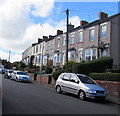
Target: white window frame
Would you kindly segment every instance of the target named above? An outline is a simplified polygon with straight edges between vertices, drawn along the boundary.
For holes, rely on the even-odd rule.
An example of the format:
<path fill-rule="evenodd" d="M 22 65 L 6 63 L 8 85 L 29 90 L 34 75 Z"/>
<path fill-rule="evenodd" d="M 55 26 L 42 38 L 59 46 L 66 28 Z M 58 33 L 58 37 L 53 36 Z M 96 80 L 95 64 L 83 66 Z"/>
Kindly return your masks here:
<path fill-rule="evenodd" d="M 57 39 L 57 46 L 59 49 L 60 45 L 60 39 Z"/>
<path fill-rule="evenodd" d="M 90 28 L 89 31 L 89 41 L 94 41 L 95 40 L 95 28 Z M 91 31 L 94 31 L 93 36 L 91 33 Z M 94 35 L 94 40 L 91 39 L 92 35 L 93 37 Z"/>
<path fill-rule="evenodd" d="M 65 56 L 65 53 L 67 52 L 63 51 L 62 59 L 62 63 L 64 66 L 65 63 L 65 58 L 66 60 Z"/>
<path fill-rule="evenodd" d="M 79 42 L 83 42 L 83 31 L 79 31 Z M 81 34 L 82 33 L 82 35 Z M 82 37 L 81 37 L 82 36 Z"/>
<path fill-rule="evenodd" d="M 104 38 L 106 39 L 107 37 L 107 25 L 105 24 L 103 25 L 101 25 L 100 29 L 101 27 L 101 38 Z M 102 27 L 105 26 L 106 27 L 104 32 Z M 103 34 L 104 33 L 106 33 L 106 36 L 104 37 Z"/>
<path fill-rule="evenodd" d="M 63 36 L 63 46 L 67 45 L 66 44 L 66 36 Z"/>
<path fill-rule="evenodd" d="M 103 56 L 108 56 L 108 50 L 104 49 L 102 53 L 102 57 Z M 105 51 L 107 53 L 104 55 Z"/>
<path fill-rule="evenodd" d="M 73 49 L 73 51 L 69 51 L 68 54 L 68 60 L 75 60 L 76 53 Z M 74 52 L 74 59 L 72 59 L 72 52 Z"/>
<path fill-rule="evenodd" d="M 83 57 L 83 53 L 83 48 L 82 48 L 78 49 L 78 61 L 79 62 L 81 62 Z M 81 50 L 82 52 L 82 53 L 79 53 Z M 80 59 L 81 55 L 82 57 L 80 61 Z"/>
<path fill-rule="evenodd" d="M 71 35 L 70 38 L 70 44 L 74 44 L 75 42 L 75 40 L 74 35 Z M 72 40 L 72 38 L 73 38 L 73 39 Z"/>
<path fill-rule="evenodd" d="M 93 61 L 93 55 L 94 57 L 93 53 L 93 50 L 96 50 L 96 51 L 95 55 L 96 53 L 95 57 L 96 57 L 95 59 L 97 59 L 97 53 L 97 49 L 96 48 L 92 48 L 90 49 L 86 49 L 85 51 L 85 60 L 88 61 L 90 60 L 86 60 L 88 59 L 86 57 L 89 56 L 91 61 L 92 59 Z M 90 50 L 90 55 L 86 55 L 87 50 Z"/>

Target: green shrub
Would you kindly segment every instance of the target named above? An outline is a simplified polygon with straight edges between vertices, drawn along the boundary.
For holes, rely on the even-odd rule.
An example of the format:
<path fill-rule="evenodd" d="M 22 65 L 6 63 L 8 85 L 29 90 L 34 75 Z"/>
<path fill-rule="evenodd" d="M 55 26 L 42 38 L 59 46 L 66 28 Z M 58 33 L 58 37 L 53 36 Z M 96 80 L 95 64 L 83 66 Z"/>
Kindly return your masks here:
<path fill-rule="evenodd" d="M 28 69 L 28 73 L 34 73 L 35 71 L 35 69 Z"/>
<path fill-rule="evenodd" d="M 111 69 L 112 67 L 113 59 L 110 57 L 101 57 L 101 58 L 89 61 L 90 62 L 86 62 L 88 63 L 91 70 L 91 72 L 96 72 L 100 73 L 101 72 L 105 72 L 107 68 L 108 69 Z"/>
<path fill-rule="evenodd" d="M 73 60 L 69 60 L 68 64 L 68 67 L 67 65 L 66 63 L 64 66 L 64 68 L 66 72 L 73 72 L 72 67 L 75 63 L 76 64 L 77 63 Z M 68 68 L 66 71 L 66 68 L 67 66 Z"/>
<path fill-rule="evenodd" d="M 120 73 L 90 73 L 90 75 L 89 75 L 92 79 L 97 80 L 111 81 L 119 81 L 120 83 Z"/>
<path fill-rule="evenodd" d="M 100 73 L 105 72 L 107 68 L 112 68 L 112 63 L 113 61 L 111 57 L 101 57 L 101 58 L 93 60 L 87 62 L 83 62 L 77 63 L 72 64 L 72 66 L 68 68 L 71 68 L 71 72 L 77 73 L 81 73 L 84 74 L 89 75 L 89 73 L 95 72 Z"/>
<path fill-rule="evenodd" d="M 106 72 L 116 73 L 120 73 L 120 70 L 108 69 L 107 68 Z"/>
<path fill-rule="evenodd" d="M 58 77 L 60 74 L 65 72 L 65 70 L 63 69 L 56 71 L 52 73 L 53 78 L 56 80 L 58 79 Z"/>
<path fill-rule="evenodd" d="M 86 63 L 77 63 L 73 65 L 72 66 L 72 72 L 77 73 L 88 75 L 89 75 L 90 71 L 90 68 L 88 64 Z"/>
<path fill-rule="evenodd" d="M 52 72 L 52 67 L 48 66 L 46 66 L 45 69 L 45 73 L 47 74 L 51 74 Z"/>

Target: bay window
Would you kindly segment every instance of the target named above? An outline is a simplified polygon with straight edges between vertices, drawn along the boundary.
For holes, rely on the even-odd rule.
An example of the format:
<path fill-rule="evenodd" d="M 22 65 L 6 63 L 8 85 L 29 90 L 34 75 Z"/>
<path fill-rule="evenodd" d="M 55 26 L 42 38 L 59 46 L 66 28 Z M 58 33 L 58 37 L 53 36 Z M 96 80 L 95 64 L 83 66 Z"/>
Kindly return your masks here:
<path fill-rule="evenodd" d="M 92 60 L 97 58 L 97 50 L 95 49 L 87 49 L 85 52 L 85 57 L 86 61 Z"/>

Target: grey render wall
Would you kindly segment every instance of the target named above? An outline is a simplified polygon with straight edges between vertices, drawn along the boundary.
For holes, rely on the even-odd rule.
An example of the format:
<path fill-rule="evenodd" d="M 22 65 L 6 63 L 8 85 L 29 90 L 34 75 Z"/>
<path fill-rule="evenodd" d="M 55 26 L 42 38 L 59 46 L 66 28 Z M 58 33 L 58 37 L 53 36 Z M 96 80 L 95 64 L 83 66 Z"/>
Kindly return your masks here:
<path fill-rule="evenodd" d="M 118 24 L 120 19 L 120 15 L 117 17 L 113 17 L 115 18 L 111 19 L 111 33 L 110 44 L 111 42 L 110 47 L 110 52 L 111 56 L 113 59 L 113 64 L 116 69 L 118 65 L 120 65 L 120 52 L 119 54 L 120 50 L 120 24 Z M 118 67 L 120 68 L 120 66 Z"/>

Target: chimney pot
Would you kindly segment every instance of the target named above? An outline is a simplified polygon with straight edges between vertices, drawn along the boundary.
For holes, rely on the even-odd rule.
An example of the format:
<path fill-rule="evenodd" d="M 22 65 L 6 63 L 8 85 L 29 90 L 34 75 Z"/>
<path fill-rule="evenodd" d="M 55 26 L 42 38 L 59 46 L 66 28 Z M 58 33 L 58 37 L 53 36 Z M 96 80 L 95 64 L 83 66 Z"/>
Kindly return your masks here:
<path fill-rule="evenodd" d="M 74 29 L 74 25 L 70 24 L 68 24 L 68 32 Z"/>
<path fill-rule="evenodd" d="M 99 12 L 98 19 L 99 17 L 99 21 L 100 20 L 104 19 L 108 17 L 108 14 L 103 12 Z"/>
<path fill-rule="evenodd" d="M 38 38 L 38 43 L 41 43 L 42 41 L 42 39 Z"/>
<path fill-rule="evenodd" d="M 82 26 L 86 24 L 88 24 L 88 22 L 83 20 L 80 21 L 80 26 Z"/>
<path fill-rule="evenodd" d="M 47 40 L 49 38 L 47 36 L 43 36 L 43 41 Z"/>
<path fill-rule="evenodd" d="M 57 30 L 57 35 L 59 35 L 63 34 L 63 31 L 61 30 Z"/>

